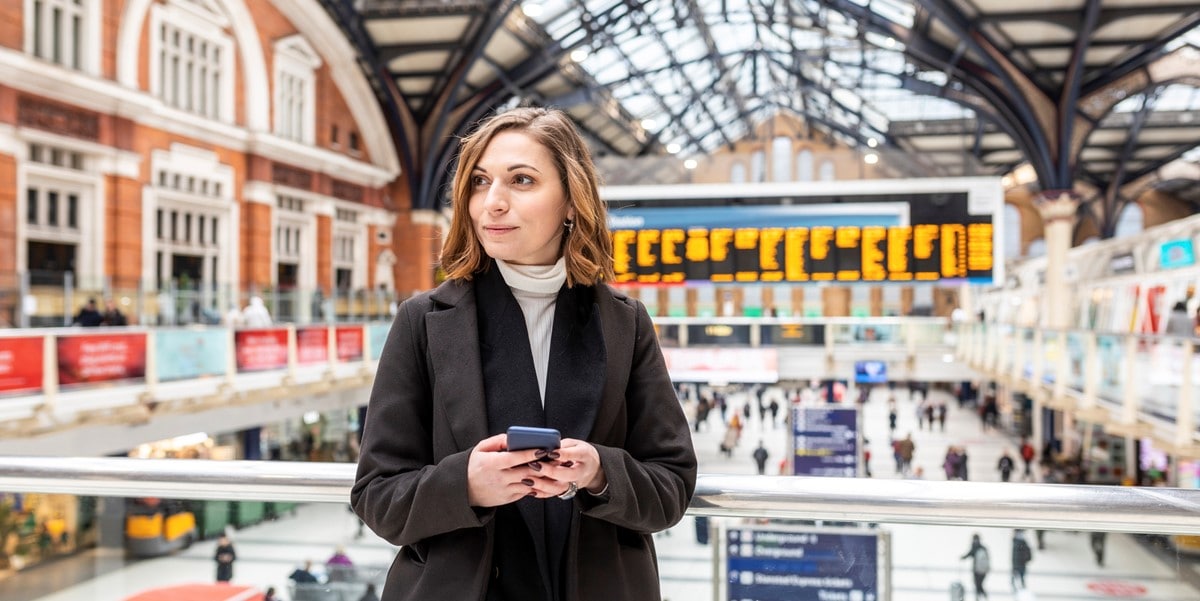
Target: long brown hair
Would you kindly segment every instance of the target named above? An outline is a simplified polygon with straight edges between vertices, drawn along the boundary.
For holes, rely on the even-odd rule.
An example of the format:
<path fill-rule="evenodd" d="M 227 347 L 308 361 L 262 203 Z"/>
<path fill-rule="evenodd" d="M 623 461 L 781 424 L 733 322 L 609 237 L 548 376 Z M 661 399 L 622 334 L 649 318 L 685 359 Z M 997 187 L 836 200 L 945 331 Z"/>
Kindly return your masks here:
<path fill-rule="evenodd" d="M 567 201 L 575 213 L 572 230 L 564 233 L 562 250 L 566 265 L 568 287 L 578 284 L 594 285 L 613 279 L 612 239 L 608 230 L 606 208 L 599 196 L 597 177 L 589 150 L 571 121 L 561 110 L 534 107 L 524 107 L 503 112 L 482 123 L 478 129 L 463 139 L 453 182 L 452 195 L 453 216 L 441 255 L 441 265 L 448 279 L 469 279 L 488 265 L 487 256 L 476 234 L 470 217 L 471 175 L 484 151 L 495 135 L 502 131 L 513 130 L 526 134 L 547 148 L 558 170 Z"/>

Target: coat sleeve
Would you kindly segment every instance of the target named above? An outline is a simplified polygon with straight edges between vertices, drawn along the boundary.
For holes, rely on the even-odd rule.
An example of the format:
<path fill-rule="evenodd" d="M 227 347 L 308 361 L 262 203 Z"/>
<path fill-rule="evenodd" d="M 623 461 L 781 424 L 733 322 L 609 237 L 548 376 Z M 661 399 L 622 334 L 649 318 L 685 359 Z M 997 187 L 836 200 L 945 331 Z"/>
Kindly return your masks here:
<path fill-rule="evenodd" d="M 399 309 L 381 354 L 364 424 L 356 480 L 351 491 L 351 503 L 356 514 L 377 534 L 392 544 L 405 545 L 458 529 L 483 526 L 494 514 L 494 509 L 474 509 L 469 505 L 467 489 L 467 467 L 470 449 L 435 460 L 433 449 L 433 427 L 432 386 L 428 375 L 424 323 L 426 296 L 404 302 Z"/>
<path fill-rule="evenodd" d="M 627 429 L 623 447 L 596 445 L 609 486 L 606 498 L 579 495 L 585 515 L 607 521 L 621 527 L 644 533 L 664 530 L 680 521 L 689 505 L 695 486 L 697 462 L 688 425 L 673 387 L 649 316 L 642 303 L 634 301 L 635 336 L 633 356 L 627 359 L 609 356 L 608 361 L 628 360 L 630 373 L 624 393 Z"/>

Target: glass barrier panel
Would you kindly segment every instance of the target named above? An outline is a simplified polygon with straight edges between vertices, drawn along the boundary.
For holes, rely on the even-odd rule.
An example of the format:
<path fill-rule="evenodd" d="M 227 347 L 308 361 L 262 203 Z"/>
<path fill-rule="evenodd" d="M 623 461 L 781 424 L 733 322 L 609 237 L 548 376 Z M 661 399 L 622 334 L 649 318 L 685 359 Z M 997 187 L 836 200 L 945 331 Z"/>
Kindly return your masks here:
<path fill-rule="evenodd" d="M 1098 395 L 1101 401 L 1106 401 L 1111 406 L 1119 406 L 1123 398 L 1125 381 L 1125 371 L 1122 366 L 1125 352 L 1125 342 L 1123 336 L 1102 334 L 1097 336 L 1097 348 L 1100 378 Z"/>

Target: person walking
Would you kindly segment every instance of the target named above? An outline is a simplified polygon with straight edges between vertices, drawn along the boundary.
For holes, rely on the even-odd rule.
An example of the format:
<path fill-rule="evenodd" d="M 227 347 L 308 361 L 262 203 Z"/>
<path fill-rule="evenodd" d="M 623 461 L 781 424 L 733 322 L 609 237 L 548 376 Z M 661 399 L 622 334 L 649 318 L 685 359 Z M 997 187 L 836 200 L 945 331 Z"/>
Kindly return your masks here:
<path fill-rule="evenodd" d="M 889 430 L 894 433 L 897 423 L 897 413 L 896 402 L 894 396 L 890 396 L 887 401 L 888 407 Z"/>
<path fill-rule="evenodd" d="M 765 468 L 769 453 L 765 448 L 761 439 L 758 446 L 753 452 L 753 456 L 757 469 L 758 475 L 765 475 Z"/>
<path fill-rule="evenodd" d="M 1020 589 L 1027 589 L 1025 577 L 1027 565 L 1032 558 L 1032 551 L 1030 546 L 1025 539 L 1025 533 L 1023 529 L 1015 529 L 1013 533 L 1011 557 L 1012 565 L 1012 584 L 1014 592 L 1018 590 L 1018 581 Z"/>
<path fill-rule="evenodd" d="M 975 590 L 975 600 L 985 599 L 989 598 L 984 588 L 984 581 L 990 570 L 990 562 L 988 550 L 981 542 L 979 534 L 973 534 L 972 543 L 970 549 L 959 559 L 966 559 L 970 558 L 972 561 L 972 572 L 974 580 Z"/>
<path fill-rule="evenodd" d="M 939 424 L 939 429 L 943 434 L 945 431 L 945 427 L 947 408 L 945 402 L 938 401 L 936 408 L 936 418 Z"/>
<path fill-rule="evenodd" d="M 1036 454 L 1034 447 L 1029 442 L 1027 437 L 1023 437 L 1019 452 L 1024 464 L 1024 477 L 1027 481 L 1032 479 L 1032 474 L 1031 467 Z"/>
<path fill-rule="evenodd" d="M 997 468 L 1000 473 L 1002 482 L 1009 482 L 1012 473 L 1015 468 L 1015 464 L 1008 450 L 1006 448 L 997 464 Z"/>
<path fill-rule="evenodd" d="M 1104 558 L 1107 532 L 1092 531 L 1090 535 L 1090 545 L 1095 557 L 1097 566 L 1102 567 L 1104 566 Z"/>
<path fill-rule="evenodd" d="M 232 579 L 233 571 L 233 564 L 236 559 L 236 553 L 231 541 L 225 534 L 219 537 L 214 557 L 216 564 L 216 581 L 220 583 L 227 583 Z"/>
<path fill-rule="evenodd" d="M 898 442 L 897 446 L 897 450 L 899 454 L 900 472 L 906 475 L 911 471 L 911 466 L 915 449 L 915 443 L 913 442 L 911 432 L 906 437 Z"/>

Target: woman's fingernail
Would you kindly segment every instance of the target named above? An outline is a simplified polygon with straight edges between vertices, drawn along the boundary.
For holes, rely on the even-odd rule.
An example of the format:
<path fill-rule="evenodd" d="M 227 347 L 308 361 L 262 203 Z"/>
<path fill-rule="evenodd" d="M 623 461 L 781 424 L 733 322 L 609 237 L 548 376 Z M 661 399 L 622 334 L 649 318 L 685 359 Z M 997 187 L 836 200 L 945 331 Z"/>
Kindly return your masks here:
<path fill-rule="evenodd" d="M 555 460 L 559 458 L 559 453 L 555 452 L 550 452 L 544 456 Z"/>
<path fill-rule="evenodd" d="M 531 497 L 536 497 L 536 492 L 532 491 L 530 491 L 524 496 Z"/>
<path fill-rule="evenodd" d="M 568 460 L 561 463 L 561 467 L 568 468 L 572 467 L 573 465 L 573 461 L 569 460 Z"/>
<path fill-rule="evenodd" d="M 541 471 L 542 467 L 541 463 L 539 462 L 531 462 L 527 464 L 529 468 L 530 468 L 536 471 Z"/>
<path fill-rule="evenodd" d="M 535 482 L 531 479 L 526 478 L 521 480 L 522 484 L 526 485 L 527 486 L 533 486 Z"/>
<path fill-rule="evenodd" d="M 548 452 L 547 450 L 543 449 L 539 449 L 535 451 L 535 457 L 540 458 L 547 456 Z"/>

